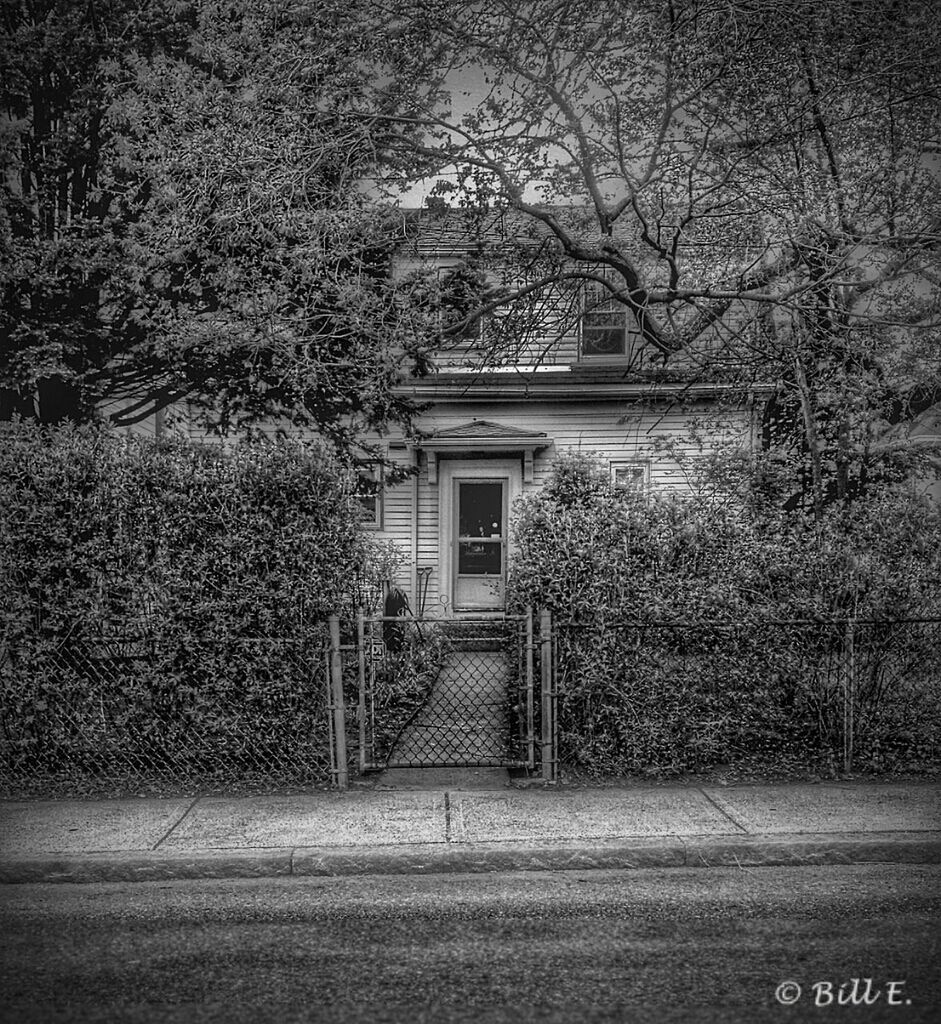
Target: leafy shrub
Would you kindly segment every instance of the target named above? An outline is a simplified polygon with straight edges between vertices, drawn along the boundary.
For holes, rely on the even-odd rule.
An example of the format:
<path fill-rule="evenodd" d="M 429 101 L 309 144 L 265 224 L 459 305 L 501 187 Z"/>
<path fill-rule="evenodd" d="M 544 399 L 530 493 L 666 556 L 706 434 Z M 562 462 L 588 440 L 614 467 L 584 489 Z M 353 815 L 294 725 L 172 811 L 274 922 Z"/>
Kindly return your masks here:
<path fill-rule="evenodd" d="M 3 772 L 10 778 L 46 772 L 211 775 L 258 770 L 300 778 L 327 772 L 326 717 L 321 649 L 325 616 L 355 599 L 350 590 L 383 571 L 358 527 L 359 510 L 350 478 L 322 447 L 285 442 L 244 444 L 228 450 L 176 440 L 143 442 L 91 428 L 43 430 L 27 425 L 3 425 L 0 435 L 0 500 L 5 510 L 0 537 L 0 670 Z"/>
<path fill-rule="evenodd" d="M 560 754 L 564 762 L 595 772 L 688 771 L 730 761 L 765 768 L 836 763 L 842 754 L 849 650 L 844 619 L 922 618 L 941 613 L 941 527 L 938 512 L 907 495 L 887 493 L 829 512 L 817 523 L 707 496 L 649 498 L 615 489 L 589 455 L 562 454 L 546 487 L 517 504 L 509 590 L 513 604 L 549 607 L 555 615 L 558 652 Z M 941 623 L 877 626 L 867 622 L 856 625 L 853 705 L 856 764 L 884 769 L 938 760 L 939 684 L 936 653 L 941 640 Z"/>

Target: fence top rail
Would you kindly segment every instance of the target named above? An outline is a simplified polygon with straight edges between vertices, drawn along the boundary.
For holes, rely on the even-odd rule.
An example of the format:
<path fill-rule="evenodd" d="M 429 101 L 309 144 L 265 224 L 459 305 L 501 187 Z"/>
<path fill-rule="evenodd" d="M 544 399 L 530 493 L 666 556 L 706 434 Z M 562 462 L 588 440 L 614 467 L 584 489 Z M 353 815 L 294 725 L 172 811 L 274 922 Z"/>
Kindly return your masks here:
<path fill-rule="evenodd" d="M 308 635 L 291 635 L 243 636 L 235 634 L 219 635 L 186 634 L 178 635 L 155 633 L 126 634 L 58 632 L 33 631 L 16 637 L 0 636 L 0 646 L 17 646 L 24 642 L 70 643 L 92 645 L 117 644 L 204 645 L 265 645 L 278 644 L 298 646 L 308 644 L 326 645 L 326 634 L 321 630 L 312 630 Z"/>
<path fill-rule="evenodd" d="M 565 619 L 553 617 L 553 627 L 587 628 L 593 626 L 647 628 L 694 628 L 731 629 L 745 627 L 778 626 L 815 626 L 820 627 L 844 625 L 874 625 L 941 624 L 941 617 L 863 618 L 801 618 L 785 619 L 757 618 L 698 620 L 623 619 L 619 618 L 609 619 L 599 616 L 591 619 Z"/>
<path fill-rule="evenodd" d="M 407 623 L 460 625 L 465 623 L 469 625 L 496 624 L 507 622 L 524 622 L 528 619 L 526 614 L 511 614 L 500 613 L 496 614 L 441 616 L 418 616 L 406 614 L 397 616 L 373 615 L 362 615 L 363 622 L 382 622 Z"/>

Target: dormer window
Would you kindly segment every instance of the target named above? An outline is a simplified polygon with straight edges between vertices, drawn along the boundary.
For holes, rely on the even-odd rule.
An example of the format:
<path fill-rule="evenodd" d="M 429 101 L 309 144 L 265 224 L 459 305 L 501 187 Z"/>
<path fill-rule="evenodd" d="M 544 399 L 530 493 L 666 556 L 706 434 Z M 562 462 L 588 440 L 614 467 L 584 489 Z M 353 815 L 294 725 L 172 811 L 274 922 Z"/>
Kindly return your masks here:
<path fill-rule="evenodd" d="M 634 318 L 626 306 L 618 300 L 609 289 L 597 282 L 588 282 L 585 287 L 581 325 L 581 355 L 583 359 L 604 359 L 634 362 L 640 353 L 642 340 Z"/>

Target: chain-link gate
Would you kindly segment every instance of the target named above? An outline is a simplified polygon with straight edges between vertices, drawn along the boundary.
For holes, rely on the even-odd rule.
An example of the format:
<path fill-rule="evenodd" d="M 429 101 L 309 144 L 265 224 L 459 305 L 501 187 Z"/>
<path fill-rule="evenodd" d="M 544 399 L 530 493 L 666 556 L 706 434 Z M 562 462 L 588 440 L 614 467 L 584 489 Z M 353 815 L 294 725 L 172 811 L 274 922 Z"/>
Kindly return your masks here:
<path fill-rule="evenodd" d="M 535 759 L 533 645 L 532 614 L 527 615 L 461 619 L 366 617 L 358 619 L 360 770 L 393 767 L 488 766 L 533 766 Z"/>

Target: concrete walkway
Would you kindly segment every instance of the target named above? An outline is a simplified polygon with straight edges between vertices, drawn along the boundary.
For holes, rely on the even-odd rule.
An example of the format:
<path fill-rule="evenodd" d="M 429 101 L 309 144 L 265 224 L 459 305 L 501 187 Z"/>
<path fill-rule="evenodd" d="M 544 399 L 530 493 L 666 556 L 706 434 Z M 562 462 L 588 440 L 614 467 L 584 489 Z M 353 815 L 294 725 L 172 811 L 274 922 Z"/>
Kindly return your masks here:
<path fill-rule="evenodd" d="M 0 881 L 72 881 L 408 872 L 470 871 L 740 864 L 838 863 L 885 860 L 941 863 L 941 786 L 856 783 L 706 787 L 669 786 L 618 788 L 496 788 L 504 774 L 498 771 L 439 773 L 388 771 L 376 789 L 286 796 L 0 802 Z"/>
<path fill-rule="evenodd" d="M 618 788 L 514 788 L 501 770 L 457 771 L 390 770 L 373 789 L 285 796 L 39 801 L 0 801 L 0 881 L 124 881 L 185 878 L 691 866 L 843 863 L 872 861 L 941 863 L 941 786 L 855 783 L 717 786 L 661 786 Z"/>
<path fill-rule="evenodd" d="M 504 652 L 477 651 L 473 652 L 455 651 L 451 655 L 434 687 L 429 701 L 395 744 L 389 759 L 390 766 L 399 766 L 425 762 L 431 759 L 443 764 L 463 765 L 470 761 L 500 763 L 506 755 L 506 694 L 508 669 Z"/>

